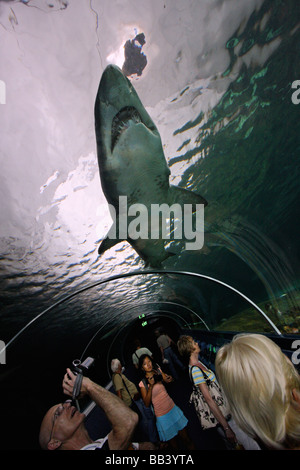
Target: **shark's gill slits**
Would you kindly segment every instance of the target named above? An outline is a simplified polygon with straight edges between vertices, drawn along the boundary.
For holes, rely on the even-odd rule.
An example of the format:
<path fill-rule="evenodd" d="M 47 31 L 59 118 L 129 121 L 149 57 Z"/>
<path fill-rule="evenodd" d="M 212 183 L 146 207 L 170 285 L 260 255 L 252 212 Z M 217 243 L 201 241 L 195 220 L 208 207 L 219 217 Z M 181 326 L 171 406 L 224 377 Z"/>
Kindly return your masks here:
<path fill-rule="evenodd" d="M 128 124 L 130 120 L 138 123 L 142 122 L 141 117 L 136 108 L 129 106 L 123 108 L 117 113 L 113 119 L 112 123 L 111 136 L 111 150 L 112 152 L 120 136 L 124 130 L 128 128 Z"/>

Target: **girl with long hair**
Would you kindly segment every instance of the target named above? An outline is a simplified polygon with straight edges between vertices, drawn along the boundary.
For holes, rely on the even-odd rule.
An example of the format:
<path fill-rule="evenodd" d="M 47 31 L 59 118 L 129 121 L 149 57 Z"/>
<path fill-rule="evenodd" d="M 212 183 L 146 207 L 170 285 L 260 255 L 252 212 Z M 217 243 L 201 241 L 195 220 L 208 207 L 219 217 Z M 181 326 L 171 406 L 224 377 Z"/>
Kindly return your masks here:
<path fill-rule="evenodd" d="M 139 362 L 140 368 L 145 377 L 140 381 L 139 385 L 142 398 L 147 408 L 152 404 L 156 418 L 156 424 L 159 436 L 161 442 L 167 443 L 172 449 L 178 449 L 177 438 L 182 439 L 185 447 L 190 450 L 195 449 L 194 445 L 188 435 L 186 427 L 188 422 L 182 411 L 174 402 L 168 393 L 164 385 L 173 381 L 172 377 L 164 373 L 159 366 L 154 368 L 151 357 L 147 355 L 142 355 Z"/>

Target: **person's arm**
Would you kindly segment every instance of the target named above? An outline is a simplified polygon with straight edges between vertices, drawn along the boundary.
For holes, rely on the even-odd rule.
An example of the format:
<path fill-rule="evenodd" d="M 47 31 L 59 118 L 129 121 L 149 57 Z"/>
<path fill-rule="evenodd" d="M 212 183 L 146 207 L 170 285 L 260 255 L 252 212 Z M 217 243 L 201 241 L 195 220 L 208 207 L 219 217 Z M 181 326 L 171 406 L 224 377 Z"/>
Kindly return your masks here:
<path fill-rule="evenodd" d="M 131 442 L 132 435 L 138 421 L 138 416 L 118 397 L 99 385 L 93 382 L 87 377 L 82 378 L 81 393 L 90 397 L 105 413 L 112 426 L 112 429 L 108 436 L 108 442 L 110 450 L 126 450 Z M 64 393 L 67 395 L 72 396 L 72 394 L 76 378 L 76 377 L 69 368 L 64 376 L 63 387 Z"/>
<path fill-rule="evenodd" d="M 202 369 L 197 366 L 192 366 L 192 376 L 194 384 L 199 387 L 211 411 L 222 427 L 225 433 L 228 440 L 234 443 L 237 441 L 236 437 L 225 418 L 220 410 L 218 406 L 211 396 L 208 388 L 205 381 Z"/>
<path fill-rule="evenodd" d="M 161 337 L 157 338 L 157 344 L 159 349 L 160 349 L 162 357 L 162 362 L 164 359 L 164 350 L 161 344 L 160 338 Z"/>
<path fill-rule="evenodd" d="M 132 356 L 132 361 L 135 368 L 137 369 L 139 368 L 138 359 L 137 355 L 134 353 Z"/>
<path fill-rule="evenodd" d="M 140 387 L 140 390 L 142 398 L 146 407 L 149 407 L 152 401 L 152 390 L 155 382 L 153 376 L 152 378 L 148 380 L 148 388 L 144 387 L 145 386 Z"/>
<path fill-rule="evenodd" d="M 164 350 L 162 346 L 160 346 L 160 349 L 162 357 L 162 361 L 164 361 Z"/>
<path fill-rule="evenodd" d="M 228 440 L 234 443 L 237 441 L 235 434 L 230 427 L 228 423 L 220 410 L 218 406 L 211 396 L 209 392 L 209 390 L 206 384 L 207 383 L 202 383 L 198 385 L 205 399 L 213 414 L 218 421 L 222 427 Z"/>

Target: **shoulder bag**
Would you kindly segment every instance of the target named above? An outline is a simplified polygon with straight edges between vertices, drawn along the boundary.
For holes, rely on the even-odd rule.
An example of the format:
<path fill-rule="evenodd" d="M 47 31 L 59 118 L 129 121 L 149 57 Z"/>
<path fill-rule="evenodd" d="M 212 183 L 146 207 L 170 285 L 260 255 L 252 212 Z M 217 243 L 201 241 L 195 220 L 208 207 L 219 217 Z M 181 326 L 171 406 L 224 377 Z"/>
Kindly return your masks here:
<path fill-rule="evenodd" d="M 121 374 L 120 375 L 121 379 L 126 390 L 131 399 L 131 405 L 129 406 L 134 412 L 138 414 L 139 418 L 142 418 L 141 413 L 138 407 L 135 402 L 139 400 L 140 398 L 140 394 L 137 390 L 137 392 L 133 397 L 129 391 L 127 386 Z"/>
<path fill-rule="evenodd" d="M 195 385 L 193 380 L 192 373 L 192 369 L 196 366 L 192 366 L 190 370 L 190 379 L 193 385 L 193 389 L 188 403 L 193 404 L 194 407 L 201 426 L 203 430 L 211 428 L 216 426 L 219 424 L 206 401 L 201 391 L 199 386 Z M 200 368 L 202 372 L 207 386 L 210 394 L 213 399 L 218 406 L 223 415 L 227 421 L 230 417 L 228 403 L 222 393 L 221 389 L 217 381 L 211 381 L 206 374 L 204 370 Z"/>

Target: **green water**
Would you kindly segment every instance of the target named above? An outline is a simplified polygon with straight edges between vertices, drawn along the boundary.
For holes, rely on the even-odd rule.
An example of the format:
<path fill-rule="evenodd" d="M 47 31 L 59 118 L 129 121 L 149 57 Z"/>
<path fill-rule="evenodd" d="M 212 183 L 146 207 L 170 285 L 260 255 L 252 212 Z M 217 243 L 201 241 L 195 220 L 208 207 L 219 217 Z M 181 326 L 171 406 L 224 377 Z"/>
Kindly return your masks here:
<path fill-rule="evenodd" d="M 180 156 L 173 159 L 172 164 L 205 153 L 205 158 L 201 158 L 185 172 L 181 185 L 202 194 L 209 202 L 205 215 L 205 239 L 209 252 L 197 258 L 187 257 L 186 261 L 190 268 L 216 276 L 239 288 L 259 303 L 270 300 L 275 309 L 280 307 L 280 296 L 288 293 L 283 309 L 290 323 L 296 322 L 299 328 L 299 252 L 300 134 L 300 105 L 292 104 L 292 82 L 300 78 L 300 55 L 299 2 L 291 1 L 267 1 L 260 10 L 252 14 L 242 34 L 229 38 L 226 46 L 231 59 L 229 69 L 224 72 L 224 77 L 232 70 L 239 58 L 254 48 L 258 63 L 265 46 L 277 39 L 279 45 L 264 64 L 243 65 L 236 78 L 207 119 L 200 113 L 198 118 L 175 130 L 176 134 L 181 133 L 183 138 L 186 130 L 194 127 L 198 129 L 198 145 L 192 150 L 184 152 L 184 147 L 180 149 Z M 263 30 L 257 26 L 267 12 L 269 16 Z"/>

